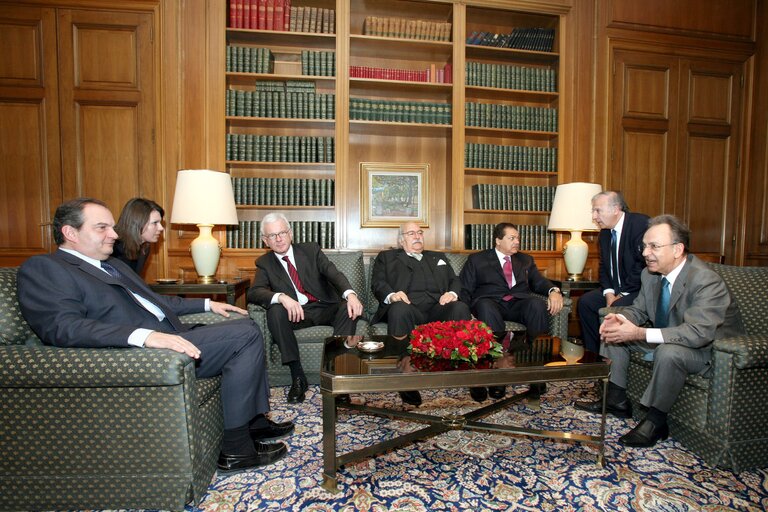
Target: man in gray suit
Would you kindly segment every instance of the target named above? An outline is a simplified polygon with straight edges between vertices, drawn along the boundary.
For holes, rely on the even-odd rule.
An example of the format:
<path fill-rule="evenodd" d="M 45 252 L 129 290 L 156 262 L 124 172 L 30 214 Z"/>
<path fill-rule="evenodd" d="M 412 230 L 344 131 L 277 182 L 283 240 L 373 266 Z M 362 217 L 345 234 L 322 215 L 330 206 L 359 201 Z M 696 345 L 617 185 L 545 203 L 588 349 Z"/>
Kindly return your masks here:
<path fill-rule="evenodd" d="M 607 392 L 607 411 L 619 417 L 631 417 L 631 406 L 626 393 L 630 351 L 639 351 L 654 362 L 652 377 L 640 402 L 649 408 L 646 418 L 619 439 L 622 444 L 635 447 L 649 447 L 668 437 L 667 414 L 682 389 L 688 374 L 706 374 L 710 369 L 712 340 L 743 333 L 742 323 L 735 305 L 723 280 L 706 263 L 688 253 L 690 232 L 686 225 L 670 214 L 652 218 L 643 237 L 643 254 L 647 267 L 642 273 L 640 291 L 633 304 L 607 315 L 600 329 L 601 353 L 612 361 L 610 379 Z M 596 413 L 602 411 L 602 402 L 576 402 L 576 408 Z"/>

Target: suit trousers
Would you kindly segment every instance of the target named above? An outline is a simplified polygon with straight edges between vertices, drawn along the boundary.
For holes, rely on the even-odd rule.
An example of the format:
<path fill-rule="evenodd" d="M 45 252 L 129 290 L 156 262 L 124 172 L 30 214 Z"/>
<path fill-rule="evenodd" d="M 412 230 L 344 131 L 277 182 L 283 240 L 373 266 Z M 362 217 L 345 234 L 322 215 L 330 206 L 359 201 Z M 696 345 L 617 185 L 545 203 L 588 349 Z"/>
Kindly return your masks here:
<path fill-rule="evenodd" d="M 221 375 L 221 394 L 225 430 L 245 426 L 258 414 L 266 414 L 269 410 L 269 398 L 270 394 L 265 355 L 263 335 L 257 325 L 251 319 L 242 319 L 195 327 L 179 334 L 199 348 L 202 354 L 196 365 L 196 377 L 205 378 Z"/>
<path fill-rule="evenodd" d="M 272 304 L 267 311 L 267 325 L 281 353 L 281 360 L 284 365 L 301 359 L 297 340 L 294 331 L 298 329 L 320 325 L 326 325 L 333 326 L 333 335 L 355 335 L 357 319 L 349 319 L 346 300 L 338 303 L 331 303 L 312 302 L 303 306 L 304 314 L 304 320 L 297 322 L 291 322 L 288 317 L 288 313 L 282 304 Z"/>
<path fill-rule="evenodd" d="M 510 301 L 504 301 L 500 299 L 483 298 L 478 300 L 474 305 L 474 311 L 476 318 L 484 322 L 495 332 L 505 331 L 505 320 L 521 323 L 526 326 L 528 339 L 533 340 L 538 336 L 549 332 L 549 316 L 546 305 L 543 301 L 537 298 L 532 297 L 523 299 L 514 299 Z"/>
<path fill-rule="evenodd" d="M 616 344 L 603 344 L 599 353 L 612 360 L 610 382 L 622 388 L 627 389 L 629 363 L 631 351 L 646 353 L 652 352 L 654 364 L 651 379 L 641 399 L 641 403 L 647 407 L 653 407 L 663 412 L 669 412 L 683 387 L 688 374 L 706 374 L 711 368 L 711 350 L 691 348 L 675 344 L 650 344 L 643 342 Z"/>
<path fill-rule="evenodd" d="M 443 305 L 432 302 L 417 304 L 408 304 L 404 302 L 395 302 L 390 305 L 384 318 L 387 323 L 387 333 L 392 336 L 404 336 L 409 334 L 417 325 L 437 321 L 460 320 L 468 320 L 472 317 L 469 308 L 464 302 L 454 301 Z"/>
<path fill-rule="evenodd" d="M 590 291 L 579 297 L 577 304 L 578 315 L 585 349 L 597 353 L 599 352 L 600 348 L 599 325 L 600 327 L 599 309 L 606 307 L 606 300 L 601 289 L 596 289 Z M 620 297 L 611 306 L 627 306 L 632 304 L 637 296 L 637 291 L 628 295 Z"/>

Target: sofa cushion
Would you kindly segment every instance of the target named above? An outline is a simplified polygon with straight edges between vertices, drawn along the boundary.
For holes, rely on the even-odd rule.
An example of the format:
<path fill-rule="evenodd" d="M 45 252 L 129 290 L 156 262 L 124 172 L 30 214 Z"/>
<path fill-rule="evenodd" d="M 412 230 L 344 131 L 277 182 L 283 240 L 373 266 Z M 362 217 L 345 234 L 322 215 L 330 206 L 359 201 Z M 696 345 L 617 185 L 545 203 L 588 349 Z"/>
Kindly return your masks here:
<path fill-rule="evenodd" d="M 17 298 L 17 267 L 4 267 L 0 269 L 0 345 L 23 345 L 37 338 L 23 317 L 20 310 Z"/>
<path fill-rule="evenodd" d="M 765 286 L 768 281 L 768 267 L 741 267 L 711 263 L 710 265 L 724 280 L 732 297 L 736 303 L 745 329 L 747 334 L 760 334 L 768 332 L 768 303 L 765 299 Z"/>

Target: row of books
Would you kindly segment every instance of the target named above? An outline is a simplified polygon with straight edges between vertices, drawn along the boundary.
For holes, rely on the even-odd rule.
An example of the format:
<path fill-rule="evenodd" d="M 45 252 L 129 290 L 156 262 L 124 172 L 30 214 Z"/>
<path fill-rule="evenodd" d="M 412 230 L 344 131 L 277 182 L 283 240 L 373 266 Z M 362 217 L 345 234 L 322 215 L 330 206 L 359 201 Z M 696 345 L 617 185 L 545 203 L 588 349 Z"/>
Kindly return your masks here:
<path fill-rule="evenodd" d="M 466 44 L 535 51 L 552 52 L 554 44 L 555 30 L 551 28 L 516 28 L 509 34 L 503 34 L 480 31 L 474 31 L 466 40 Z"/>
<path fill-rule="evenodd" d="M 335 179 L 280 178 L 242 177 L 233 177 L 232 182 L 236 205 L 280 205 L 303 206 L 334 206 Z"/>
<path fill-rule="evenodd" d="M 472 143 L 465 143 L 465 167 L 472 168 L 497 169 L 502 170 L 520 170 L 546 172 L 557 172 L 557 148 L 526 146 L 513 146 Z"/>
<path fill-rule="evenodd" d="M 517 225 L 520 237 L 520 251 L 552 251 L 556 249 L 556 234 L 548 232 L 546 225 Z M 495 243 L 493 232 L 495 224 L 465 224 L 465 249 L 470 250 L 482 250 L 494 247 Z"/>
<path fill-rule="evenodd" d="M 323 51 L 301 50 L 301 75 L 324 76 L 335 76 L 335 51 Z"/>
<path fill-rule="evenodd" d="M 316 83 L 312 80 L 288 80 L 284 81 L 276 80 L 259 80 L 254 83 L 255 91 L 284 92 L 316 93 Z"/>
<path fill-rule="evenodd" d="M 227 134 L 226 141 L 226 159 L 230 161 L 275 162 L 333 163 L 335 160 L 335 142 L 333 137 L 313 136 L 290 136 L 239 134 Z"/>
<path fill-rule="evenodd" d="M 434 83 L 452 83 L 452 65 L 448 63 L 439 68 L 433 63 L 428 69 L 422 70 L 416 70 L 383 68 L 364 66 L 350 66 L 350 77 L 355 78 L 370 78 L 388 80 Z"/>
<path fill-rule="evenodd" d="M 465 113 L 465 126 L 519 130 L 524 130 L 550 132 L 556 132 L 558 127 L 557 108 L 537 107 L 488 103 L 467 102 Z"/>
<path fill-rule="evenodd" d="M 551 211 L 556 187 L 517 185 L 506 185 L 482 183 L 472 185 L 472 194 L 473 208 L 477 209 L 488 210 L 533 211 Z"/>
<path fill-rule="evenodd" d="M 301 119 L 335 119 L 335 95 L 300 92 L 287 92 L 249 91 L 228 89 L 226 93 L 225 110 L 227 116 L 234 116 Z"/>
<path fill-rule="evenodd" d="M 292 238 L 295 243 L 316 242 L 324 249 L 335 249 L 335 222 L 329 221 L 289 221 L 289 225 L 292 231 Z M 226 239 L 227 247 L 239 249 L 256 249 L 265 247 L 261 238 L 260 227 L 261 221 L 240 221 L 237 226 L 226 226 Z"/>
<path fill-rule="evenodd" d="M 405 18 L 391 17 L 368 16 L 364 19 L 363 32 L 364 35 L 422 40 L 441 41 L 451 41 L 451 30 L 452 24 L 448 22 L 439 22 Z"/>
<path fill-rule="evenodd" d="M 350 101 L 349 115 L 351 120 L 381 121 L 411 123 L 443 124 L 447 125 L 451 124 L 451 105 L 447 103 L 404 101 L 358 98 L 352 97 Z"/>
<path fill-rule="evenodd" d="M 274 56 L 269 48 L 235 45 L 226 45 L 225 67 L 226 72 L 259 73 L 269 74 L 274 72 Z"/>
<path fill-rule="evenodd" d="M 557 92 L 557 75 L 555 69 L 547 68 L 483 63 L 471 61 L 465 64 L 467 86 L 474 86 L 547 92 Z"/>
<path fill-rule="evenodd" d="M 229 27 L 242 29 L 320 33 L 335 34 L 335 10 L 323 8 L 311 6 L 291 6 L 291 0 L 229 0 Z"/>

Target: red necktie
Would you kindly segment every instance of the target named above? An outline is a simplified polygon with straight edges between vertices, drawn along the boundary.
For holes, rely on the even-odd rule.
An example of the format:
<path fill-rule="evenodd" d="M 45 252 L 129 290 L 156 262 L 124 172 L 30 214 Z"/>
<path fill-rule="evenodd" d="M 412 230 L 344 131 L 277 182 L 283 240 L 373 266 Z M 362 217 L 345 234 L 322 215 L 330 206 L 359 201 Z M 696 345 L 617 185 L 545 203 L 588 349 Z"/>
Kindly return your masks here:
<path fill-rule="evenodd" d="M 509 256 L 505 256 L 504 259 L 505 261 L 503 267 L 503 272 L 507 282 L 509 288 L 513 287 L 513 273 L 512 268 L 511 261 Z M 509 301 L 513 299 L 513 296 L 510 294 L 508 294 L 503 297 L 503 301 Z"/>
<path fill-rule="evenodd" d="M 299 292 L 303 294 L 307 297 L 309 302 L 317 301 L 316 297 L 306 291 L 305 290 L 300 280 L 297 270 L 290 260 L 287 255 L 281 258 L 286 262 L 289 274 L 291 279 Z"/>

